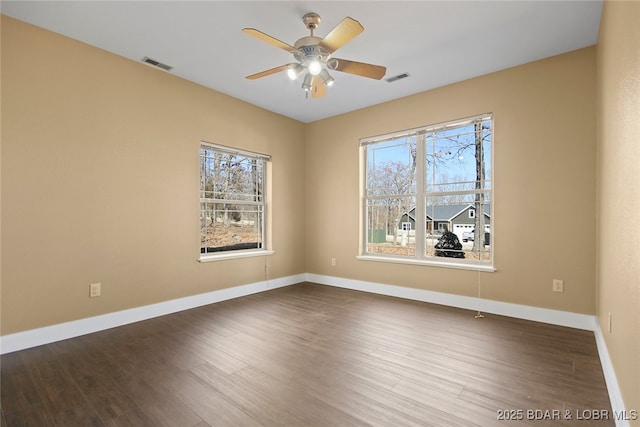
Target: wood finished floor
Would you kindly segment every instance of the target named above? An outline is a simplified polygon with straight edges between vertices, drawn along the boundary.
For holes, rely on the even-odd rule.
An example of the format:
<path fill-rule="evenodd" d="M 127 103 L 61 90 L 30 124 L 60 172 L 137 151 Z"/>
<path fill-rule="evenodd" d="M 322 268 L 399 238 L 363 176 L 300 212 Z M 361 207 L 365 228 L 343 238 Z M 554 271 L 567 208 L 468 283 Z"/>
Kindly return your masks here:
<path fill-rule="evenodd" d="M 1 356 L 1 404 L 2 426 L 235 426 L 525 426 L 614 426 L 613 420 L 576 420 L 577 411 L 611 410 L 593 333 L 492 315 L 479 320 L 469 311 L 307 283 L 303 283 Z M 561 420 L 532 420 L 527 411 L 560 411 Z M 498 421 L 499 410 L 518 418 L 521 409 L 523 420 Z M 567 410 L 573 419 L 564 419 Z"/>

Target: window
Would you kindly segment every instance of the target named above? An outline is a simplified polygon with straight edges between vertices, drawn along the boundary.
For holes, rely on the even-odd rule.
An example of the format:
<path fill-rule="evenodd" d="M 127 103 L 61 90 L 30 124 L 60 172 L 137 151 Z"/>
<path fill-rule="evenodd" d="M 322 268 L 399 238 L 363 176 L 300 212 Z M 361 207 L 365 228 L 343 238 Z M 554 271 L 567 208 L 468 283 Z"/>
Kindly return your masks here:
<path fill-rule="evenodd" d="M 261 154 L 246 152 L 203 142 L 200 148 L 200 255 L 201 260 L 233 254 L 238 255 L 248 255 L 265 252 L 265 223 L 265 184 L 266 166 L 270 157 Z"/>
<path fill-rule="evenodd" d="M 491 113 L 474 117 L 361 140 L 363 167 L 362 210 L 363 240 L 360 258 L 492 270 L 492 252 L 493 238 L 490 233 L 492 192 L 492 140 L 493 122 Z M 415 232 L 408 236 L 403 232 L 405 223 L 410 223 Z"/>

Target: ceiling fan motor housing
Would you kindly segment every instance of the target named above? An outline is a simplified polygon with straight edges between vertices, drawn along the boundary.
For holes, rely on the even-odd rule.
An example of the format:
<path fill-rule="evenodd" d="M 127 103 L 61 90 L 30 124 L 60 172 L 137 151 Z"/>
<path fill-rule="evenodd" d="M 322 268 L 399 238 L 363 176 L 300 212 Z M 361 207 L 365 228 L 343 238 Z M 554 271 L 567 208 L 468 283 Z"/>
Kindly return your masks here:
<path fill-rule="evenodd" d="M 308 36 L 300 39 L 293 45 L 299 52 L 294 53 L 294 58 L 298 61 L 304 64 L 307 64 L 312 61 L 317 60 L 324 63 L 329 59 L 330 53 L 325 49 L 319 46 L 318 43 L 323 39 L 313 36 Z"/>

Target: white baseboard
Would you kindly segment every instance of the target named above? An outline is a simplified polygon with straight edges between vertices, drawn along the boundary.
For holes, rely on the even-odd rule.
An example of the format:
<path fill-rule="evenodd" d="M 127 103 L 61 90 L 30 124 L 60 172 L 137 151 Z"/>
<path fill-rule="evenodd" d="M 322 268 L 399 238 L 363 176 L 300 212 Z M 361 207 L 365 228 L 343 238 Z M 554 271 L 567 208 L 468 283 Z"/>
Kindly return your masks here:
<path fill-rule="evenodd" d="M 229 288 L 150 305 L 40 328 L 8 335 L 0 336 L 0 354 L 4 354 L 108 329 L 172 313 L 307 281 L 325 285 L 426 302 L 563 326 L 592 331 L 595 335 L 598 350 L 613 410 L 619 413 L 624 411 L 624 405 L 614 371 L 600 327 L 595 316 L 502 302 L 478 298 L 404 287 L 309 273 L 296 275 Z M 616 420 L 616 427 L 629 427 L 629 422 L 622 420 Z"/>
<path fill-rule="evenodd" d="M 596 316 L 542 308 L 458 295 L 377 283 L 306 273 L 307 281 L 327 285 L 391 296 L 432 303 L 511 317 L 586 330 L 595 331 L 595 317 Z"/>
<path fill-rule="evenodd" d="M 290 285 L 305 281 L 305 274 L 301 274 L 233 287 L 145 306 L 63 323 L 7 335 L 0 337 L 0 354 L 4 354 L 108 329 L 201 306 Z"/>
<path fill-rule="evenodd" d="M 610 358 L 604 337 L 597 318 L 596 317 L 595 323 L 596 327 L 594 332 L 598 351 L 610 399 L 611 406 L 614 413 L 624 413 L 625 407 L 615 373 L 612 362 Z M 616 427 L 630 427 L 628 420 L 621 420 L 615 419 Z"/>

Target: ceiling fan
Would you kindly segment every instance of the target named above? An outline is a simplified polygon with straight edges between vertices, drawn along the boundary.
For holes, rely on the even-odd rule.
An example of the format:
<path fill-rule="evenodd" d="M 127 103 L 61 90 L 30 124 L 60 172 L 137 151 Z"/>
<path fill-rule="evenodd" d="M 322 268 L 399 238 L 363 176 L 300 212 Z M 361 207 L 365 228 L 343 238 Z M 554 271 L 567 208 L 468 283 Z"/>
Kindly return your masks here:
<path fill-rule="evenodd" d="M 358 21 L 346 16 L 326 37 L 322 38 L 314 36 L 314 32 L 320 23 L 321 17 L 315 13 L 306 13 L 301 20 L 310 31 L 310 36 L 306 36 L 299 39 L 292 46 L 260 31 L 253 28 L 243 28 L 243 32 L 265 42 L 291 53 L 297 62 L 287 64 L 247 76 L 246 78 L 252 80 L 271 75 L 286 70 L 289 78 L 295 80 L 302 76 L 303 80 L 302 87 L 308 95 L 310 93 L 316 99 L 325 95 L 327 86 L 332 86 L 334 79 L 328 71 L 338 71 L 379 80 L 386 74 L 386 67 L 343 59 L 333 58 L 331 54 L 365 30 Z"/>

